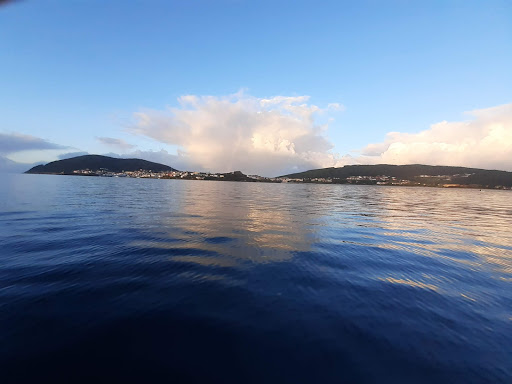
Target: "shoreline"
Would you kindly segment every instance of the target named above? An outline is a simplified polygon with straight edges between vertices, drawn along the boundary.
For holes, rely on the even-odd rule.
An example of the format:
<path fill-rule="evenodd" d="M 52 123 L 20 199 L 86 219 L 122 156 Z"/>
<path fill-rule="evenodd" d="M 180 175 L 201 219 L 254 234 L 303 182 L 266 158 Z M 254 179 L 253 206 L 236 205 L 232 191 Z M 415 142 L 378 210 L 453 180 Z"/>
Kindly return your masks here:
<path fill-rule="evenodd" d="M 74 176 L 85 177 L 118 178 L 143 179 L 179 180 L 204 181 L 233 182 L 256 183 L 279 184 L 308 184 L 331 185 L 371 186 L 388 187 L 420 187 L 446 189 L 470 189 L 503 190 L 512 190 L 512 187 L 504 186 L 496 186 L 453 184 L 448 183 L 433 185 L 421 184 L 406 180 L 402 180 L 398 183 L 393 183 L 343 182 L 323 181 L 303 181 L 289 180 L 280 177 L 272 178 L 259 177 L 258 179 L 247 177 L 238 180 L 226 178 L 216 177 L 201 178 L 193 177 L 179 177 L 157 176 L 141 176 L 119 175 L 84 174 L 74 173 L 25 173 L 22 174 L 39 175 Z"/>

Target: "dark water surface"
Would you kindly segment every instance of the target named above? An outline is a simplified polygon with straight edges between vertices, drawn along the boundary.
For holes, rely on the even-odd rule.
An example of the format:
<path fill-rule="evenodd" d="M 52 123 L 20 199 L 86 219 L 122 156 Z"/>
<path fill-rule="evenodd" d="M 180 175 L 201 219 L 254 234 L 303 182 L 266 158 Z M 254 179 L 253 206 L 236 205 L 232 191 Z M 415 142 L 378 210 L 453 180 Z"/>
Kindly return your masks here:
<path fill-rule="evenodd" d="M 512 192 L 502 191 L 364 186 L 267 184 L 28 175 L 3 176 L 0 185 L 0 383 L 72 382 L 335 383 L 512 383 Z"/>

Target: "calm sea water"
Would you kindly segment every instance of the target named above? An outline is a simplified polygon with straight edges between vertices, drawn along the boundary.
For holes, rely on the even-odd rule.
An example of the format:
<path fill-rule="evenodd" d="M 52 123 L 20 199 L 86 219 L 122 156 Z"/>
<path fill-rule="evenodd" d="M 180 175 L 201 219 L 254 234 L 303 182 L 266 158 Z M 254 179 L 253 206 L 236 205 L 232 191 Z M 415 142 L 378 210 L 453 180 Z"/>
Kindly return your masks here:
<path fill-rule="evenodd" d="M 512 383 L 512 192 L 502 191 L 366 186 L 272 184 L 26 175 L 3 176 L 0 186 L 0 383 L 60 382 L 333 383 Z"/>

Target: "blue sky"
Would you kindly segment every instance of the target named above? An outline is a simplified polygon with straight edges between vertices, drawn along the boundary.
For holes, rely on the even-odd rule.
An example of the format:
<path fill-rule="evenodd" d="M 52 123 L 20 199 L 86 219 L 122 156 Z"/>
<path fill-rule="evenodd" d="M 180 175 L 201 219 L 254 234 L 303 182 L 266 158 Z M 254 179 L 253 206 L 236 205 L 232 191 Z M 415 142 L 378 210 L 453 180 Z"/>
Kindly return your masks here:
<path fill-rule="evenodd" d="M 192 138 L 176 137 L 173 130 L 186 123 L 190 131 L 198 124 L 202 130 L 230 130 L 228 120 L 221 128 L 204 121 L 208 117 L 216 121 L 216 116 L 204 111 L 215 107 L 222 118 L 233 111 L 206 100 L 205 95 L 243 107 L 244 121 L 263 112 L 253 105 L 278 96 L 289 97 L 310 96 L 305 103 L 323 110 L 319 113 L 311 109 L 309 115 L 293 110 L 293 119 L 306 119 L 298 129 L 312 139 L 320 135 L 329 145 L 297 152 L 299 132 L 287 137 L 282 126 L 271 132 L 254 123 L 248 131 L 233 131 L 253 142 L 255 133 L 262 131 L 280 141 L 271 148 L 285 148 L 274 157 L 277 163 L 286 157 L 281 167 L 260 169 L 269 174 L 287 168 L 329 165 L 330 158 L 336 166 L 347 162 L 347 153 L 357 162 L 372 161 L 363 156 L 368 145 L 386 142 L 390 132 L 414 135 L 444 120 L 453 124 L 471 121 L 468 129 L 477 131 L 490 121 L 503 125 L 504 152 L 510 151 L 510 109 L 506 107 L 512 100 L 512 3 L 505 1 L 250 1 L 236 0 L 214 1 L 33 1 L 27 0 L 0 6 L 0 132 L 6 137 L 13 134 L 35 137 L 56 145 L 54 149 L 27 146 L 27 150 L 4 152 L 5 157 L 18 162 L 50 161 L 65 152 L 136 154 L 147 157 L 163 149 L 169 154 L 168 160 L 204 168 L 205 161 L 223 168 L 227 166 L 215 153 L 198 160 L 208 149 L 190 148 L 191 140 L 198 141 L 198 134 Z M 264 112 L 286 115 L 292 106 L 302 105 L 305 101 L 291 99 L 273 109 L 264 108 Z M 481 121 L 464 113 L 504 105 L 498 113 Z M 177 99 L 186 95 L 196 95 L 202 102 L 183 107 Z M 511 168 L 505 157 L 489 165 L 501 169 Z M 430 138 L 428 152 L 434 164 L 438 157 L 431 145 L 438 139 Z M 152 129 L 140 129 L 140 116 L 144 112 Z M 195 111 L 196 117 L 191 120 L 178 114 L 187 108 Z M 255 148 L 251 162 L 264 154 L 262 148 Z M 118 146 L 107 144 L 102 138 L 121 140 Z M 404 140 L 400 135 L 400 144 L 417 143 L 419 139 Z M 250 149 L 242 148 L 234 155 L 236 160 Z M 483 142 L 489 135 L 474 136 L 472 140 Z M 464 158 L 455 156 L 454 161 L 470 165 Z M 326 108 L 330 103 L 338 103 L 342 108 Z M 407 162 L 410 157 L 396 158 L 398 162 Z M 290 124 L 284 117 L 278 124 Z M 314 127 L 325 126 L 320 134 Z M 178 151 L 188 154 L 177 159 Z"/>

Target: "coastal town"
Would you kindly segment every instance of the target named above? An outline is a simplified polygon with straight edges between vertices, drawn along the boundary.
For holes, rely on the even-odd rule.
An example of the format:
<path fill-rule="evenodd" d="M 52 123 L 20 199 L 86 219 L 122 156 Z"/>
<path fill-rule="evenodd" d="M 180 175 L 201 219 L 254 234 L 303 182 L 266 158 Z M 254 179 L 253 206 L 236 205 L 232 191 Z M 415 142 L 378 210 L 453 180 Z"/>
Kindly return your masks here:
<path fill-rule="evenodd" d="M 86 176 L 115 177 L 144 178 L 159 179 L 204 180 L 230 181 L 265 182 L 282 182 L 281 178 L 268 178 L 255 175 L 246 175 L 239 171 L 227 173 L 196 172 L 190 171 L 167 171 L 155 172 L 151 170 L 144 170 L 142 169 L 135 171 L 112 172 L 105 168 L 102 168 L 96 171 L 87 169 L 81 170 L 74 170 L 73 175 Z"/>
<path fill-rule="evenodd" d="M 73 171 L 73 175 L 82 176 L 117 177 L 139 178 L 162 179 L 197 180 L 230 181 L 253 182 L 280 183 L 299 183 L 332 184 L 372 185 L 387 186 L 405 186 L 455 188 L 489 188 L 489 186 L 478 184 L 469 184 L 460 182 L 461 179 L 469 178 L 472 174 L 439 175 L 422 175 L 416 176 L 410 179 L 401 179 L 396 177 L 384 175 L 372 176 L 352 176 L 344 178 L 333 178 L 329 177 L 321 178 L 292 178 L 284 176 L 280 177 L 265 177 L 257 175 L 246 175 L 239 171 L 224 173 L 198 172 L 188 171 L 170 171 L 156 172 L 141 169 L 137 171 L 112 172 L 105 168 L 102 168 L 96 171 L 87 169 Z M 492 189 L 512 190 L 509 186 L 496 185 Z"/>

